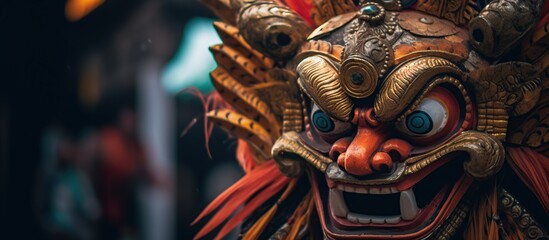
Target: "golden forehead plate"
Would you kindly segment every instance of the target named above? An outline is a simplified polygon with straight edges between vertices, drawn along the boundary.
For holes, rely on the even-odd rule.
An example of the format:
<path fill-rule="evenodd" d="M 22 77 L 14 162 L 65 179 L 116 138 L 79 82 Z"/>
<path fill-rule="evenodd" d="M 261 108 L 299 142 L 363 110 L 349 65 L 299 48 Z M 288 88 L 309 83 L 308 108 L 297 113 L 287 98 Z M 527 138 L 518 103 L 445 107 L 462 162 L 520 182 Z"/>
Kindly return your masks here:
<path fill-rule="evenodd" d="M 347 23 L 349 22 L 356 17 L 357 13 L 355 12 L 348 12 L 350 13 L 343 14 L 332 18 L 317 28 L 308 36 L 307 40 L 309 40 L 320 37 L 329 33 L 343 26 Z"/>
<path fill-rule="evenodd" d="M 404 29 L 411 32 L 413 34 L 421 36 L 434 37 L 442 37 L 456 34 L 460 31 L 456 25 L 449 21 L 425 14 L 417 12 L 411 11 L 405 11 L 399 14 L 399 25 Z"/>

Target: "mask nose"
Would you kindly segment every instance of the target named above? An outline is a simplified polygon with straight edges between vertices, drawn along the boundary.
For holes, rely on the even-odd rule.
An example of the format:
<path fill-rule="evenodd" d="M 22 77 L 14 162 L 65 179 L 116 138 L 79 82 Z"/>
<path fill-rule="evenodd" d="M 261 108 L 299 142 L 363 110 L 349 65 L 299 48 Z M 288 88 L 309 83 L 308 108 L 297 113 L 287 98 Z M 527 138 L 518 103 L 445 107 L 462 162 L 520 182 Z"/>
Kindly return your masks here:
<path fill-rule="evenodd" d="M 357 134 L 352 138 L 349 137 L 340 139 L 333 144 L 329 154 L 332 159 L 336 159 L 339 166 L 347 172 L 354 175 L 362 176 L 377 173 L 381 173 L 390 172 L 393 168 L 393 158 L 388 152 L 392 152 L 399 155 L 397 159 L 401 159 L 409 155 L 411 148 L 409 144 L 403 141 L 396 141 L 393 139 L 387 140 L 389 129 L 383 126 L 372 117 L 372 108 L 368 109 L 355 109 L 355 114 L 352 122 L 357 125 Z M 398 142 L 397 146 L 395 146 L 395 142 Z"/>

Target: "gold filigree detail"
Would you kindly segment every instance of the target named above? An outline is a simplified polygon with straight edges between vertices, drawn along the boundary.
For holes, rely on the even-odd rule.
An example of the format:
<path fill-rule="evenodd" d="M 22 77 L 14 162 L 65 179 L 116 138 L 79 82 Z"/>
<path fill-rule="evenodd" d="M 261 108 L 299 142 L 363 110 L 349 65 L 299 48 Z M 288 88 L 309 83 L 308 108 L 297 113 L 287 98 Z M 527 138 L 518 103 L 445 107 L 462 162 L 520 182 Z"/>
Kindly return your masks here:
<path fill-rule="evenodd" d="M 378 37 L 384 39 L 394 34 L 397 28 L 398 23 L 398 19 L 399 13 L 395 12 L 387 12 L 382 22 L 373 24 L 369 22 L 356 19 L 352 21 L 345 34 L 345 38 L 344 39 L 346 47 L 346 51 L 349 49 L 354 49 L 360 39 L 371 37 Z"/>
<path fill-rule="evenodd" d="M 507 142 L 516 144 L 529 146 L 533 148 L 537 148 L 536 150 L 549 157 L 549 150 L 546 146 L 549 141 L 549 68 L 541 73 L 542 77 L 542 82 L 540 98 L 533 109 L 528 113 L 519 117 L 510 118 L 509 122 Z"/>
<path fill-rule="evenodd" d="M 542 6 L 543 1 L 506 0 L 494 0 L 484 7 L 480 14 L 470 21 L 468 28 L 472 46 L 483 55 L 493 58 L 499 57 L 507 53 L 526 36 L 535 25 L 538 19 Z"/>
<path fill-rule="evenodd" d="M 296 132 L 301 132 L 302 130 L 303 123 L 302 108 L 301 103 L 297 102 L 288 101 L 284 103 L 283 122 L 283 126 L 282 131 L 285 132 L 295 131 Z"/>
<path fill-rule="evenodd" d="M 541 81 L 534 68 L 531 64 L 519 62 L 509 62 L 482 69 L 470 73 L 470 78 L 476 94 L 478 117 L 477 130 L 488 132 L 505 142 L 509 115 L 521 115 L 527 112 L 533 108 L 539 98 L 541 89 L 540 87 Z"/>
<path fill-rule="evenodd" d="M 543 230 L 543 228 L 534 220 L 530 214 L 519 201 L 514 198 L 511 194 L 504 189 L 499 190 L 499 197 L 502 204 L 505 212 L 509 214 L 518 226 L 522 232 L 524 237 L 529 240 L 549 238 L 549 234 Z"/>
<path fill-rule="evenodd" d="M 368 97 L 375 91 L 379 81 L 378 76 L 378 71 L 376 65 L 370 60 L 361 56 L 356 56 L 354 55 L 347 58 L 342 64 L 340 71 L 340 76 L 341 84 L 344 90 L 352 97 L 360 99 Z"/>
<path fill-rule="evenodd" d="M 324 173 L 329 164 L 333 161 L 317 151 L 309 147 L 304 143 L 302 141 L 298 133 L 292 131 L 284 133 L 274 144 L 272 150 L 273 157 L 282 173 L 290 177 L 295 177 L 300 175 L 303 170 L 304 160 Z"/>
<path fill-rule="evenodd" d="M 461 25 L 469 22 L 472 18 L 478 14 L 476 1 L 474 0 L 418 0 L 416 9 L 451 21 L 457 25 Z"/>
<path fill-rule="evenodd" d="M 406 175 L 410 175 L 415 173 L 435 162 L 447 155 L 454 152 L 463 152 L 468 153 L 469 159 L 464 162 L 464 169 L 466 173 L 478 179 L 484 179 L 497 173 L 503 165 L 505 156 L 503 146 L 499 140 L 489 134 L 473 131 L 464 131 L 448 142 L 440 146 L 426 154 L 409 158 L 406 161 L 407 167 L 404 173 Z"/>
<path fill-rule="evenodd" d="M 418 107 L 428 93 L 434 88 L 442 84 L 449 84 L 455 86 L 456 88 L 461 94 L 464 100 L 466 106 L 471 106 L 472 102 L 465 88 L 461 82 L 457 79 L 453 77 L 449 76 L 442 77 L 438 77 L 432 81 L 428 83 L 428 84 L 425 88 L 421 89 L 421 92 L 417 94 L 415 100 L 407 109 L 402 115 L 397 118 L 397 121 L 402 121 Z M 462 122 L 462 126 L 465 130 L 470 123 L 468 118 L 465 118 L 463 124 Z"/>
<path fill-rule="evenodd" d="M 364 35 L 363 36 L 354 40 L 348 44 L 345 53 L 345 57 L 342 63 L 341 71 L 342 75 L 347 75 L 344 71 L 347 67 L 345 66 L 348 62 L 352 65 L 361 65 L 365 67 L 369 66 L 369 69 L 363 71 L 370 71 L 374 76 L 372 80 L 376 79 L 376 86 L 377 84 L 377 77 L 381 78 L 385 74 L 388 69 L 394 62 L 394 51 L 387 40 L 379 37 Z M 370 63 L 360 63 L 365 61 Z"/>
<path fill-rule="evenodd" d="M 454 64 L 448 60 L 436 57 L 424 57 L 410 60 L 398 66 L 386 79 L 379 93 L 376 98 L 374 105 L 374 112 L 377 118 L 382 121 L 390 121 L 401 115 L 403 111 L 416 96 L 421 89 L 437 75 L 444 74 L 458 76 L 462 74 L 461 70 Z"/>
<path fill-rule="evenodd" d="M 334 17 L 347 13 L 357 11 L 357 9 L 352 0 L 313 0 L 314 6 L 311 10 L 311 14 L 313 21 L 317 26 L 322 24 L 326 22 Z"/>
<path fill-rule="evenodd" d="M 307 35 L 312 31 L 304 20 L 299 15 L 289 8 L 278 4 L 274 1 L 264 1 L 249 1 L 243 2 L 237 20 L 239 30 L 248 43 L 255 49 L 276 60 L 287 60 L 296 54 L 298 49 L 306 40 Z"/>
<path fill-rule="evenodd" d="M 427 239 L 432 240 L 448 240 L 452 238 L 455 234 L 467 216 L 470 210 L 471 202 L 466 198 L 461 200 L 447 220 Z"/>
<path fill-rule="evenodd" d="M 341 86 L 339 79 L 339 75 L 334 65 L 329 62 L 331 61 L 320 56 L 313 56 L 305 59 L 298 64 L 297 68 L 297 72 L 299 76 L 298 83 L 302 90 L 312 99 L 316 102 L 321 110 L 339 120 L 344 121 L 348 120 L 352 110 L 353 104 Z"/>

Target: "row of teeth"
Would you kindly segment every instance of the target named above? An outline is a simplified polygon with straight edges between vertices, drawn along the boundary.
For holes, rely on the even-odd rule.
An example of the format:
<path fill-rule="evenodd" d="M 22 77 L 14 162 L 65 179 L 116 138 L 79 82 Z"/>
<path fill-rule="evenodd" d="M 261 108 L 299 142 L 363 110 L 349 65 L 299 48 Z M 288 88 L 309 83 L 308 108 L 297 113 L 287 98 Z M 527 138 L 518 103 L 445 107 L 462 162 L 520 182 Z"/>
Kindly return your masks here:
<path fill-rule="evenodd" d="M 338 188 L 330 189 L 329 196 L 329 202 L 332 211 L 335 216 L 346 219 L 351 222 L 364 224 L 373 223 L 383 224 L 384 223 L 394 224 L 400 222 L 401 220 L 405 220 L 409 221 L 415 219 L 419 211 L 414 194 L 413 189 L 410 189 L 400 192 L 400 208 L 401 214 L 392 216 L 375 216 L 349 212 L 349 211 L 343 197 L 342 191 L 358 193 L 365 193 L 361 192 L 365 188 L 354 188 L 354 191 L 347 191 L 348 186 L 344 186 L 346 190 L 341 190 L 340 186 L 336 187 Z M 383 194 L 398 193 L 398 191 L 394 192 L 390 192 L 392 188 L 380 188 L 379 192 L 370 190 L 369 194 Z M 387 193 L 381 193 L 381 189 L 389 189 Z M 371 207 L 377 207 L 376 205 Z"/>
<path fill-rule="evenodd" d="M 366 194 L 389 194 L 401 192 L 394 187 L 386 188 L 388 187 L 368 187 L 370 188 L 362 187 L 358 187 L 343 185 L 338 185 L 337 188 L 338 189 L 342 191 L 355 193 Z"/>

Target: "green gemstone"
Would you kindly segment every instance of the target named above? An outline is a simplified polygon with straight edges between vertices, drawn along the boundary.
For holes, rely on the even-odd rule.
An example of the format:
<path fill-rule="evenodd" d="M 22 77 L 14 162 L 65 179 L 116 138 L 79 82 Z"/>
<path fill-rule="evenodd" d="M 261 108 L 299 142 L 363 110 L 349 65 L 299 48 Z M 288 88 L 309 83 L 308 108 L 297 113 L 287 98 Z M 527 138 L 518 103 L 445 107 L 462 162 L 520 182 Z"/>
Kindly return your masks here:
<path fill-rule="evenodd" d="M 369 4 L 371 5 L 367 5 L 361 8 L 361 10 L 360 10 L 362 14 L 373 16 L 379 14 L 381 10 L 380 9 L 379 7 L 373 4 Z"/>

